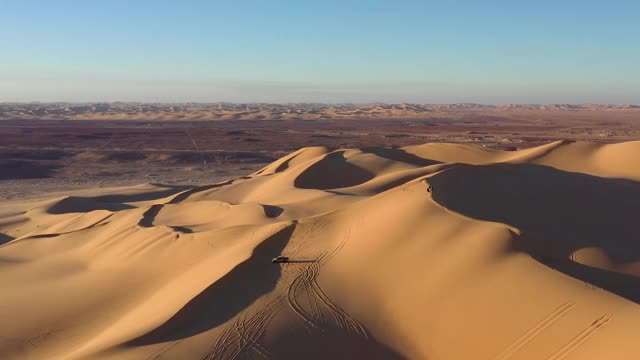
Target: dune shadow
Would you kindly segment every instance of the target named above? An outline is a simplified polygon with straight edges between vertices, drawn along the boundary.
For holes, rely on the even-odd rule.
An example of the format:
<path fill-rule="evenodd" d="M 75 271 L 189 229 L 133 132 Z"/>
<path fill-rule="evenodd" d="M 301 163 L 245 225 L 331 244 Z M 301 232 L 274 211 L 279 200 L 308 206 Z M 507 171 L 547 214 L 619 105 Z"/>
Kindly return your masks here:
<path fill-rule="evenodd" d="M 0 265 L 9 265 L 20 264 L 26 262 L 25 260 L 20 259 L 16 259 L 4 257 L 0 257 Z"/>
<path fill-rule="evenodd" d="M 69 213 L 88 212 L 98 210 L 107 210 L 113 212 L 135 208 L 129 205 L 118 203 L 99 202 L 94 200 L 92 197 L 88 197 L 68 196 L 58 201 L 47 209 L 47 213 L 56 215 Z"/>
<path fill-rule="evenodd" d="M 282 172 L 288 169 L 291 162 L 293 160 L 298 157 L 299 154 L 295 154 L 297 155 L 293 156 L 285 161 L 281 164 L 274 170 L 274 174 Z"/>
<path fill-rule="evenodd" d="M 168 226 L 171 228 L 175 231 L 178 232 L 185 234 L 189 234 L 193 233 L 193 230 L 187 227 L 181 226 Z"/>
<path fill-rule="evenodd" d="M 275 218 L 281 215 L 284 211 L 284 209 L 278 206 L 268 205 L 261 205 L 263 208 L 265 215 L 269 218 Z"/>
<path fill-rule="evenodd" d="M 610 271 L 592 267 L 569 260 L 561 261 L 537 258 L 537 260 L 552 268 L 565 274 L 585 282 L 585 286 L 595 286 L 616 294 L 634 302 L 640 304 L 640 278 L 627 274 Z"/>
<path fill-rule="evenodd" d="M 48 149 L 18 150 L 20 149 L 12 150 L 2 149 L 0 152 L 0 159 L 5 160 L 26 160 L 30 161 L 47 160 L 59 160 L 73 156 L 75 153 L 57 149 Z"/>
<path fill-rule="evenodd" d="M 183 191 L 193 188 L 193 186 L 183 185 L 158 185 L 164 188 L 148 192 L 144 192 L 137 194 L 111 194 L 92 197 L 92 199 L 99 202 L 116 203 L 122 203 L 146 201 L 161 199 L 177 193 Z"/>
<path fill-rule="evenodd" d="M 181 202 L 185 200 L 189 197 L 194 194 L 212 189 L 219 188 L 228 185 L 232 184 L 235 180 L 229 180 L 221 183 L 203 186 L 198 187 L 189 189 L 180 193 L 170 200 L 167 204 L 176 204 Z"/>
<path fill-rule="evenodd" d="M 640 183 L 630 180 L 605 178 L 579 173 L 568 172 L 541 165 L 521 164 L 495 164 L 477 166 L 469 165 L 457 166 L 430 178 L 429 182 L 433 188 L 433 199 L 448 209 L 476 219 L 504 223 L 522 230 L 522 235 L 515 245 L 517 250 L 527 252 L 545 264 L 566 264 L 576 250 L 592 247 L 601 249 L 614 264 L 625 264 L 640 260 L 640 243 L 638 239 L 638 220 L 640 213 Z M 564 265 L 554 267 L 567 274 L 589 282 L 597 282 L 601 287 L 623 296 L 629 292 L 620 291 L 616 278 L 620 278 L 616 273 L 603 276 L 605 270 L 596 271 L 591 268 L 570 267 Z"/>
<path fill-rule="evenodd" d="M 290 329 L 284 333 L 280 334 L 274 342 L 269 347 L 273 359 L 303 359 L 314 360 L 339 359 L 395 360 L 406 359 L 406 358 L 386 345 L 379 342 L 372 338 L 365 339 L 365 338 L 346 333 L 343 329 L 338 329 L 331 327 L 325 327 L 321 336 L 315 336 L 311 337 L 305 332 L 298 329 Z"/>
<path fill-rule="evenodd" d="M 10 236 L 3 233 L 0 233 L 0 245 L 6 244 L 7 243 L 15 239 L 15 238 Z"/>
<path fill-rule="evenodd" d="M 166 322 L 152 331 L 127 343 L 127 345 L 138 346 L 166 342 L 190 337 L 209 330 L 227 322 L 262 296 L 274 289 L 281 275 L 281 268 L 271 263 L 271 258 L 283 250 L 294 232 L 296 225 L 292 224 L 265 240 L 255 248 L 250 258 L 238 265 L 227 274 L 215 282 L 191 300 Z"/>
<path fill-rule="evenodd" d="M 376 176 L 368 171 L 348 162 L 344 155 L 344 150 L 326 155 L 320 160 L 316 162 L 303 171 L 294 181 L 294 187 L 302 189 L 314 189 L 323 190 L 344 188 L 359 185 L 372 179 Z"/>
<path fill-rule="evenodd" d="M 62 168 L 62 165 L 55 163 L 46 163 L 38 161 L 11 159 L 0 159 L 0 180 L 40 179 L 52 177 L 54 172 Z"/>
<path fill-rule="evenodd" d="M 331 190 L 325 190 L 325 192 L 330 193 L 336 195 L 343 196 L 347 196 L 356 197 L 360 195 L 358 195 L 353 193 L 349 193 L 341 191 Z"/>
<path fill-rule="evenodd" d="M 164 206 L 164 205 L 160 204 L 156 204 L 151 206 L 148 210 L 143 213 L 143 216 L 138 223 L 139 226 L 143 227 L 148 228 L 153 226 L 153 223 L 156 217 Z"/>
<path fill-rule="evenodd" d="M 584 174 L 567 172 L 540 165 L 524 165 L 496 164 L 479 166 L 466 165 L 450 169 L 429 179 L 429 183 L 433 186 L 433 199 L 449 209 L 477 219 L 505 223 L 521 229 L 531 241 L 541 246 L 532 250 L 555 249 L 554 255 L 568 256 L 575 250 L 587 247 L 601 247 L 617 264 L 640 260 L 640 244 L 637 240 L 638 226 L 638 216 L 640 212 L 640 183 L 628 180 L 603 178 Z"/>
<path fill-rule="evenodd" d="M 363 152 L 373 154 L 379 157 L 394 161 L 401 162 L 421 167 L 433 165 L 442 163 L 441 162 L 433 160 L 420 157 L 413 154 L 408 153 L 402 149 L 396 148 L 372 147 L 368 148 L 363 148 L 362 150 Z"/>

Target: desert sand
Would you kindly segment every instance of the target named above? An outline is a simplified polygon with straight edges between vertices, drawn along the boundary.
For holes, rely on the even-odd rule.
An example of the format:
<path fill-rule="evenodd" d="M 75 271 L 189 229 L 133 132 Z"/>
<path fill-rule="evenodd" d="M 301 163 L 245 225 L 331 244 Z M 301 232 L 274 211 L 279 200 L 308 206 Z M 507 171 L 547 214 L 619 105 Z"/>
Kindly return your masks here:
<path fill-rule="evenodd" d="M 42 201 L 27 200 L 5 201 L 0 205 L 0 350 L 3 359 L 485 359 L 638 359 L 640 355 L 640 245 L 637 226 L 640 213 L 640 141 L 610 144 L 558 141 L 527 149 L 506 151 L 465 144 L 432 143 L 398 148 L 337 149 L 307 147 L 283 157 L 253 174 L 211 185 L 185 189 L 154 184 L 79 192 Z M 271 258 L 281 255 L 290 257 L 290 263 L 272 264 Z"/>
<path fill-rule="evenodd" d="M 457 104 L 449 105 L 412 105 L 404 104 L 376 106 L 388 110 L 389 119 L 381 118 L 367 106 L 237 104 L 188 106 L 153 104 L 126 105 L 110 104 L 77 105 L 63 104 L 0 104 L 0 199 L 21 200 L 78 190 L 155 183 L 186 187 L 215 183 L 249 174 L 302 147 L 325 146 L 335 149 L 340 148 L 403 147 L 433 142 L 466 144 L 504 150 L 526 149 L 561 140 L 616 143 L 640 139 L 640 108 L 630 107 L 564 105 L 560 106 L 539 106 L 525 105 L 502 107 Z M 204 110 L 219 113 L 230 111 L 247 113 L 237 120 L 186 120 Z M 169 109 L 176 112 L 169 120 L 158 121 L 157 113 Z M 345 116 L 329 114 L 332 108 L 341 108 Z M 255 117 L 255 111 L 273 111 L 262 118 Z M 275 111 L 291 114 L 291 118 L 277 115 Z M 60 112 L 66 108 L 76 109 L 74 113 Z M 319 114 L 328 118 L 313 119 Z M 135 114 L 140 120 L 129 119 Z"/>
<path fill-rule="evenodd" d="M 496 115 L 510 113 L 536 115 L 542 112 L 556 115 L 560 114 L 571 117 L 572 113 L 588 112 L 602 115 L 625 114 L 636 117 L 640 111 L 640 106 L 629 104 L 620 105 L 608 104 L 553 104 L 543 105 L 521 104 L 487 105 L 469 103 L 453 104 L 411 104 L 407 103 L 393 104 L 376 103 L 368 104 L 338 104 L 304 103 L 275 104 L 263 103 L 137 103 L 133 102 L 93 103 L 0 103 L 0 120 L 32 120 L 36 119 L 55 120 L 177 120 L 265 120 L 269 119 L 288 120 L 373 119 L 399 119 L 457 118 L 463 115 L 482 113 L 492 113 Z"/>

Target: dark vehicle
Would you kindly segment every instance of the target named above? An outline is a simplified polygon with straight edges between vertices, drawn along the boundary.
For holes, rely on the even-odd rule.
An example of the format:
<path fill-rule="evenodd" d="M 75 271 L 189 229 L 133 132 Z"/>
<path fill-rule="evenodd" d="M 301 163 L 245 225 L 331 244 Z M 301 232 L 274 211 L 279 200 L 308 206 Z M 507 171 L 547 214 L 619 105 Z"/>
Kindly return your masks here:
<path fill-rule="evenodd" d="M 272 259 L 272 263 L 285 263 L 289 262 L 289 258 L 284 256 L 279 256 Z"/>

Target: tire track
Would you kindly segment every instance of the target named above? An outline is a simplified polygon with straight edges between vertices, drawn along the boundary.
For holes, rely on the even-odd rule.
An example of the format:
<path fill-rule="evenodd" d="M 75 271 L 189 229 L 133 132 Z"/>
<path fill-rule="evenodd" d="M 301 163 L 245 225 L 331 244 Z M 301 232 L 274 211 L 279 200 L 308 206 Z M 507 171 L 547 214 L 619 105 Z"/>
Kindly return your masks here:
<path fill-rule="evenodd" d="M 318 283 L 317 278 L 319 275 L 319 268 L 318 264 L 314 264 L 310 267 L 313 273 L 311 285 L 312 290 L 316 298 L 319 299 L 324 306 L 329 309 L 339 327 L 353 333 L 366 339 L 368 339 L 368 334 L 364 327 L 356 320 L 349 315 L 340 307 L 334 302 L 330 298 Z"/>
<path fill-rule="evenodd" d="M 316 279 L 319 274 L 319 262 L 314 262 L 309 264 L 307 268 L 307 280 L 307 293 L 310 299 L 312 299 L 315 306 L 314 314 L 316 312 L 320 327 L 323 329 L 326 322 L 322 309 L 323 301 L 318 297 L 313 285 Z"/>
<path fill-rule="evenodd" d="M 613 314 L 604 314 L 603 316 L 597 319 L 589 326 L 579 333 L 566 344 L 561 348 L 549 357 L 548 356 L 547 360 L 559 360 L 564 358 L 577 348 L 583 343 L 593 336 L 596 332 L 600 330 L 610 322 L 613 317 Z"/>
<path fill-rule="evenodd" d="M 236 329 L 241 338 L 243 339 L 245 346 L 253 350 L 264 359 L 271 359 L 271 354 L 266 348 L 259 343 L 259 340 L 263 335 L 270 320 L 274 317 L 276 313 L 275 309 L 280 305 L 280 301 L 273 301 L 267 306 L 262 308 L 253 316 L 247 320 L 246 317 L 242 317 L 237 323 Z M 244 351 L 242 348 L 240 352 Z"/>
<path fill-rule="evenodd" d="M 200 157 L 200 159 L 203 163 L 203 168 L 206 169 L 208 168 L 206 160 L 204 154 L 191 134 L 189 130 L 189 128 L 188 128 L 184 130 L 186 134 L 191 141 L 194 146 Z"/>
<path fill-rule="evenodd" d="M 226 359 L 234 359 L 230 355 L 233 350 L 233 345 L 238 346 L 239 340 L 238 334 L 234 330 L 231 326 L 225 328 L 216 341 L 209 349 L 201 358 L 201 360 Z"/>
<path fill-rule="evenodd" d="M 310 314 L 313 320 L 313 322 L 317 324 L 318 329 L 323 330 L 324 318 L 321 307 L 320 303 L 313 290 L 311 285 L 313 281 L 314 274 L 311 270 L 315 263 L 306 267 L 303 271 L 305 272 L 304 277 L 304 282 L 305 286 L 303 288 L 304 294 L 306 295 L 310 308 Z"/>
<path fill-rule="evenodd" d="M 306 269 L 300 269 L 298 276 L 294 279 L 289 287 L 287 294 L 287 302 L 289 306 L 294 312 L 303 322 L 308 333 L 311 334 L 313 329 L 318 328 L 318 324 L 315 323 L 312 315 L 307 312 L 300 304 L 298 301 L 298 293 L 305 288 L 307 280 Z"/>
<path fill-rule="evenodd" d="M 248 309 L 239 313 L 233 321 L 226 325 L 216 340 L 201 358 L 201 360 L 222 359 L 235 359 L 248 347 L 252 349 L 263 358 L 270 358 L 270 353 L 265 347 L 260 344 L 258 340 L 264 332 L 270 320 L 276 315 L 279 310 L 278 308 L 283 305 L 285 295 L 276 295 L 272 300 L 268 300 L 274 295 L 268 294 L 258 301 L 263 305 L 252 317 L 247 317 Z M 290 271 L 283 270 L 288 264 L 284 263 L 282 269 L 280 278 L 273 293 L 278 294 L 285 290 L 290 288 L 290 280 L 291 276 Z"/>
<path fill-rule="evenodd" d="M 148 360 L 157 360 L 173 348 L 179 344 L 184 341 L 184 339 L 172 342 L 166 346 L 163 347 L 157 351 L 151 354 L 147 359 Z"/>
<path fill-rule="evenodd" d="M 289 304 L 292 309 L 304 323 L 307 330 L 310 334 L 317 329 L 323 331 L 326 322 L 323 313 L 323 308 L 327 309 L 335 321 L 336 325 L 347 332 L 368 339 L 369 337 L 365 328 L 356 320 L 350 316 L 334 302 L 330 298 L 318 283 L 317 279 L 319 275 L 320 266 L 328 261 L 340 251 L 346 243 L 350 235 L 350 231 L 348 229 L 344 240 L 330 252 L 326 252 L 320 255 L 316 261 L 299 270 L 299 273 L 290 286 L 287 299 Z M 308 312 L 302 305 L 298 298 L 302 292 L 307 295 L 310 308 Z"/>
<path fill-rule="evenodd" d="M 523 347 L 533 340 L 538 335 L 561 318 L 565 315 L 575 306 L 575 302 L 567 302 L 549 314 L 537 324 L 527 331 L 509 346 L 500 353 L 500 354 L 493 358 L 495 360 L 504 360 L 511 357 Z"/>
<path fill-rule="evenodd" d="M 300 226 L 299 228 L 303 229 L 303 231 L 298 238 L 300 238 L 300 240 L 293 242 L 288 248 L 288 252 L 290 257 L 294 257 L 304 250 L 308 250 L 309 248 L 308 243 L 318 235 L 322 233 L 326 229 L 328 225 L 326 221 L 318 220 L 316 219 L 307 226 Z"/>
<path fill-rule="evenodd" d="M 368 340 L 367 332 L 361 324 L 352 318 L 330 299 L 317 282 L 321 265 L 326 263 L 338 253 L 345 245 L 351 234 L 351 228 L 347 228 L 343 239 L 335 248 L 328 252 L 321 252 L 313 262 L 301 266 L 293 263 L 283 263 L 281 277 L 276 287 L 283 290 L 282 294 L 269 301 L 270 294 L 264 297 L 263 304 L 255 314 L 248 316 L 246 311 L 238 314 L 233 322 L 226 326 L 216 341 L 201 358 L 201 360 L 222 359 L 235 359 L 249 351 L 265 359 L 272 359 L 271 352 L 260 343 L 260 339 L 266 330 L 268 324 L 276 315 L 280 306 L 288 306 L 303 323 L 307 331 L 310 335 L 317 331 L 324 331 L 328 320 L 323 313 L 323 309 L 327 309 L 339 327 L 352 334 L 358 334 Z M 302 237 L 289 252 L 289 256 L 295 256 L 304 250 L 308 250 L 308 241 L 320 234 L 327 228 L 328 224 L 323 221 L 316 221 L 307 229 Z M 274 295 L 281 292 L 274 290 Z M 292 266 L 297 268 L 294 273 Z M 302 299 L 306 295 L 306 302 Z"/>
<path fill-rule="evenodd" d="M 282 298 L 277 298 L 270 301 L 266 300 L 264 305 L 254 314 L 250 316 L 245 313 L 239 314 L 233 322 L 225 328 L 214 344 L 203 356 L 201 360 L 222 359 L 235 359 L 244 352 L 251 350 L 263 358 L 270 359 L 271 355 L 269 351 L 258 342 L 263 335 L 269 322 L 277 313 L 279 308 L 282 304 Z"/>
<path fill-rule="evenodd" d="M 235 359 L 245 351 L 252 350 L 261 357 L 267 359 L 271 359 L 271 352 L 259 343 L 259 340 L 263 335 L 270 321 L 275 317 L 283 303 L 282 297 L 278 296 L 272 299 L 267 295 L 265 299 L 261 301 L 262 305 L 255 313 L 249 316 L 245 311 L 237 315 L 234 321 L 226 327 L 216 341 L 203 356 L 201 360 L 222 359 Z"/>
<path fill-rule="evenodd" d="M 288 287 L 286 299 L 288 304 L 291 309 L 302 321 L 308 333 L 312 334 L 313 330 L 322 328 L 323 318 L 319 309 L 319 304 L 310 291 L 311 278 L 308 269 L 308 265 L 298 269 L 297 275 Z M 306 248 L 307 241 L 323 231 L 327 227 L 327 223 L 323 221 L 314 221 L 305 231 L 302 241 L 298 242 L 296 247 L 289 252 L 290 256 L 294 256 Z M 311 312 L 308 312 L 301 303 L 299 299 L 301 293 L 306 293 Z M 326 253 L 321 253 L 314 261 L 319 263 L 325 257 Z M 285 264 L 288 268 L 291 264 Z"/>

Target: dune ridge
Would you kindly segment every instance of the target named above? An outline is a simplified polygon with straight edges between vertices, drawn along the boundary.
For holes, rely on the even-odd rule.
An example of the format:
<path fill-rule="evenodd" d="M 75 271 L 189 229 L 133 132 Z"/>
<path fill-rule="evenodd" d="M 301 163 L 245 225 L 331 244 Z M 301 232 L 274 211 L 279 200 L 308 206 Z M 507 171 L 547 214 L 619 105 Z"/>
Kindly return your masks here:
<path fill-rule="evenodd" d="M 331 149 L 320 146 L 300 149 L 245 177 L 185 190 L 156 184 L 116 190 L 108 194 L 70 196 L 33 203 L 5 204 L 0 210 L 0 348 L 2 359 L 233 359 L 238 358 L 307 359 L 636 359 L 640 354 L 636 333 L 640 320 L 640 246 L 636 224 L 640 209 L 640 141 L 612 144 L 560 141 L 520 151 L 504 151 L 467 145 L 434 143 L 398 148 Z M 271 257 L 287 255 L 292 262 L 272 265 Z"/>
<path fill-rule="evenodd" d="M 524 104 L 487 105 L 469 103 L 453 104 L 385 104 L 381 103 L 365 104 L 338 104 L 304 103 L 277 104 L 261 103 L 183 103 L 177 104 L 121 102 L 105 103 L 63 103 L 0 103 L 0 119 L 26 119 L 71 120 L 75 119 L 90 120 L 228 120 L 262 120 L 269 119 L 292 120 L 354 119 L 363 118 L 456 118 L 465 113 L 486 112 L 498 114 L 506 112 L 584 112 L 602 112 L 607 113 L 618 112 L 637 113 L 640 106 L 628 104 L 621 105 L 605 104 L 550 104 L 546 105 Z"/>

